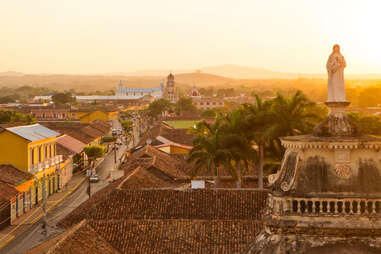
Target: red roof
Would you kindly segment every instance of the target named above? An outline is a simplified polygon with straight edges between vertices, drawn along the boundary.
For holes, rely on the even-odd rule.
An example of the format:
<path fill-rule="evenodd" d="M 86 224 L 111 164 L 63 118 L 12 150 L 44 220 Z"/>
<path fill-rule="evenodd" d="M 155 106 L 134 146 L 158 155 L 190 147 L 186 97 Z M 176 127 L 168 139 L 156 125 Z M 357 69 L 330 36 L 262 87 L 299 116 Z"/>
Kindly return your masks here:
<path fill-rule="evenodd" d="M 17 186 L 24 182 L 28 180 L 33 179 L 33 175 L 25 171 L 23 171 L 17 168 L 10 164 L 1 164 L 0 167 L 0 182 L 2 182 Z"/>
<path fill-rule="evenodd" d="M 82 142 L 68 135 L 63 135 L 61 136 L 56 138 L 56 140 L 57 144 L 58 144 L 69 150 L 70 150 L 75 153 L 81 153 L 86 145 Z"/>
<path fill-rule="evenodd" d="M 13 187 L 9 184 L 2 182 L 0 182 L 0 195 L 1 199 L 8 200 L 9 200 L 15 197 L 19 192 Z"/>

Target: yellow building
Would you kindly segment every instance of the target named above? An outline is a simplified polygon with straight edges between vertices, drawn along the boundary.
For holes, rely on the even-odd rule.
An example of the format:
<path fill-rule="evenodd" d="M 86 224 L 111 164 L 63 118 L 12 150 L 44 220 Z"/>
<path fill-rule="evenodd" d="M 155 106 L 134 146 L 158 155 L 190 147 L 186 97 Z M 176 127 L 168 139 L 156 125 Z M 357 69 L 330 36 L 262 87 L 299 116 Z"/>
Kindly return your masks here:
<path fill-rule="evenodd" d="M 91 112 L 87 112 L 87 113 L 79 117 L 80 122 L 83 123 L 89 123 L 96 120 L 100 120 L 104 122 L 108 122 L 109 121 L 108 114 L 102 111 L 98 110 Z"/>
<path fill-rule="evenodd" d="M 169 144 L 165 144 L 156 146 L 154 147 L 160 150 L 169 154 L 188 154 L 189 152 L 192 148 L 192 146 L 183 145 L 175 143 L 167 143 Z"/>
<path fill-rule="evenodd" d="M 11 164 L 19 169 L 30 173 L 34 175 L 34 182 L 30 189 L 31 201 L 32 205 L 41 201 L 45 197 L 58 190 L 59 182 L 59 175 L 60 165 L 62 162 L 62 156 L 56 154 L 56 137 L 60 134 L 39 124 L 33 124 L 35 125 L 30 125 L 7 128 L 0 129 L 0 164 Z"/>
<path fill-rule="evenodd" d="M 82 123 L 89 123 L 96 120 L 100 120 L 107 123 L 109 121 L 118 119 L 118 115 L 119 113 L 118 111 L 114 111 L 106 112 L 99 110 L 94 110 L 96 111 L 88 112 L 77 112 L 77 117 L 80 121 Z"/>

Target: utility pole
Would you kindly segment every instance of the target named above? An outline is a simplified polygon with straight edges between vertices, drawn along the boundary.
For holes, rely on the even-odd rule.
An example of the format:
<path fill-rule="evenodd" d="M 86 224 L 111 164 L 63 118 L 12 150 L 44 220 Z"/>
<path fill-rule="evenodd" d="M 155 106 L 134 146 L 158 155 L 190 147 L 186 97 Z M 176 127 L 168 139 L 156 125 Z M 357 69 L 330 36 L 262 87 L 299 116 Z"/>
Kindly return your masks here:
<path fill-rule="evenodd" d="M 43 202 L 42 206 L 43 218 L 43 222 L 42 227 L 44 231 L 43 230 L 43 234 L 45 234 L 45 238 L 47 238 L 48 234 L 48 225 L 47 214 L 46 201 L 47 197 L 46 192 L 45 186 L 46 188 L 46 180 L 45 176 L 43 176 L 42 181 L 42 194 Z"/>
<path fill-rule="evenodd" d="M 117 148 L 115 142 L 114 144 L 114 163 L 116 166 L 117 160 L 117 153 L 116 152 Z"/>
<path fill-rule="evenodd" d="M 86 173 L 87 173 L 88 181 L 88 185 L 87 192 L 89 196 L 89 200 L 91 196 L 91 183 L 90 179 L 91 173 L 91 169 L 88 169 Z"/>

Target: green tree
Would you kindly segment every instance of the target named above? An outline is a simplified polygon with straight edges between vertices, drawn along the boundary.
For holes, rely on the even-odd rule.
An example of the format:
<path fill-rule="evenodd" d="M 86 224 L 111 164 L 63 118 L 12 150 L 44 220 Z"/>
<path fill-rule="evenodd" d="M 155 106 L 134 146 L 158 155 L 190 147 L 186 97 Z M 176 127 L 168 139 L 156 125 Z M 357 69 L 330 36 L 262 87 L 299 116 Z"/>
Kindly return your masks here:
<path fill-rule="evenodd" d="M 360 127 L 361 132 L 365 134 L 377 135 L 381 135 L 381 122 L 379 116 L 369 115 L 358 113 L 351 112 L 347 114 L 353 121 L 356 125 Z"/>
<path fill-rule="evenodd" d="M 231 155 L 228 150 L 224 149 L 221 145 L 220 139 L 222 138 L 222 134 L 220 130 L 221 122 L 218 118 L 213 125 L 210 125 L 204 121 L 201 121 L 196 124 L 196 127 L 190 130 L 197 135 L 193 142 L 193 147 L 189 153 L 187 159 L 188 162 L 194 162 L 195 167 L 192 173 L 192 177 L 197 176 L 201 170 L 205 168 L 215 176 L 215 188 L 218 188 L 220 183 L 219 168 L 224 165 L 227 165 L 227 163 L 231 157 Z"/>
<path fill-rule="evenodd" d="M 126 120 L 122 120 L 121 123 L 123 129 L 126 137 L 129 139 L 131 139 L 133 136 L 133 122 L 129 120 L 125 121 Z"/>
<path fill-rule="evenodd" d="M 246 115 L 245 128 L 247 132 L 248 139 L 253 141 L 257 145 L 258 163 L 257 167 L 258 171 L 258 185 L 259 189 L 263 189 L 263 172 L 264 164 L 265 146 L 269 141 L 273 139 L 271 129 L 274 123 L 274 119 L 271 110 L 271 102 L 267 101 L 263 102 L 257 95 L 256 98 L 256 104 L 246 104 L 241 107 L 243 107 L 244 115 Z"/>
<path fill-rule="evenodd" d="M 15 102 L 15 99 L 11 97 L 13 96 L 2 96 L 4 97 L 0 97 L 0 104 L 3 104 Z"/>
<path fill-rule="evenodd" d="M 19 112 L 11 111 L 6 111 L 0 110 L 0 123 L 4 124 L 11 123 L 23 123 L 30 124 L 35 122 L 35 119 L 29 114 L 24 114 Z"/>
<path fill-rule="evenodd" d="M 185 98 L 183 97 L 178 100 L 176 104 L 176 113 L 179 115 L 181 115 L 182 112 L 197 112 L 197 108 L 193 103 L 193 102 L 192 98 Z"/>
<path fill-rule="evenodd" d="M 158 99 L 160 100 L 156 100 L 150 104 L 147 110 L 148 117 L 149 116 L 155 118 L 159 115 L 166 111 L 170 110 L 172 107 L 172 103 L 169 101 L 165 99 Z"/>
<path fill-rule="evenodd" d="M 241 108 L 233 111 L 224 116 L 222 121 L 222 125 L 220 128 L 223 134 L 223 137 L 221 141 L 223 148 L 228 150 L 231 157 L 229 162 L 226 165 L 230 173 L 236 181 L 237 188 L 240 188 L 242 183 L 242 175 L 245 169 L 247 172 L 249 169 L 249 164 L 256 159 L 256 152 L 253 148 L 253 142 L 249 138 L 247 134 L 250 133 L 249 127 L 246 123 L 246 112 Z"/>
<path fill-rule="evenodd" d="M 91 169 L 94 167 L 94 163 L 96 159 L 102 157 L 104 153 L 104 149 L 102 146 L 96 145 L 91 145 L 93 146 L 88 146 L 84 147 L 84 151 L 88 158 L 90 167 Z"/>
<path fill-rule="evenodd" d="M 57 105 L 67 104 L 68 103 L 76 101 L 70 92 L 66 92 L 64 93 L 57 93 L 52 96 L 52 101 Z"/>

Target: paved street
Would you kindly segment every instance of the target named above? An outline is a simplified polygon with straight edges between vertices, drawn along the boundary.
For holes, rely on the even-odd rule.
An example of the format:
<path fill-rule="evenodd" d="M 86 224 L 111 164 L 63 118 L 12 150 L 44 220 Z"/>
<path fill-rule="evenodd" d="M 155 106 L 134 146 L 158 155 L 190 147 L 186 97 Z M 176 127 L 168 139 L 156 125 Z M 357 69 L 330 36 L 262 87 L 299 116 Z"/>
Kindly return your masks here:
<path fill-rule="evenodd" d="M 16 238 L 3 248 L 0 251 L 0 253 L 14 254 L 18 254 L 38 244 L 62 231 L 62 229 L 56 227 L 57 222 L 68 214 L 82 203 L 88 199 L 87 189 L 88 183 L 86 180 L 80 187 L 58 205 L 51 211 L 47 214 L 48 228 L 48 234 L 43 236 L 42 220 L 40 220 L 29 227 L 26 231 L 21 234 L 16 236 Z M 106 155 L 104 160 L 97 168 L 97 172 L 101 181 L 91 184 L 91 192 L 94 193 L 105 187 L 109 183 L 111 171 L 115 168 L 114 160 L 114 153 L 113 151 Z M 127 148 L 125 144 L 119 147 L 117 154 L 117 159 L 119 159 Z M 113 120 L 113 128 L 120 128 L 120 124 L 117 120 Z"/>

